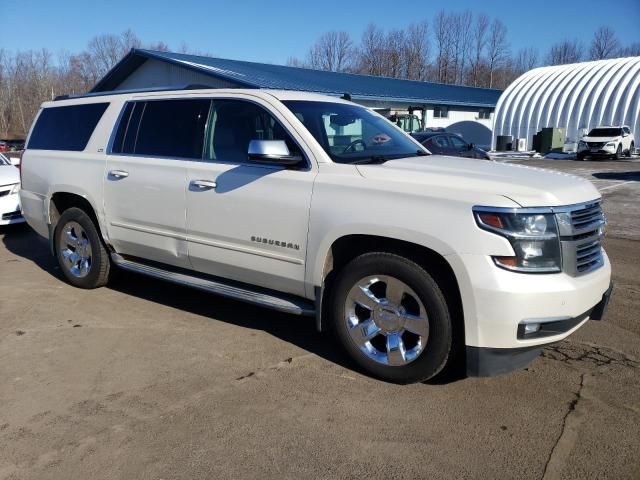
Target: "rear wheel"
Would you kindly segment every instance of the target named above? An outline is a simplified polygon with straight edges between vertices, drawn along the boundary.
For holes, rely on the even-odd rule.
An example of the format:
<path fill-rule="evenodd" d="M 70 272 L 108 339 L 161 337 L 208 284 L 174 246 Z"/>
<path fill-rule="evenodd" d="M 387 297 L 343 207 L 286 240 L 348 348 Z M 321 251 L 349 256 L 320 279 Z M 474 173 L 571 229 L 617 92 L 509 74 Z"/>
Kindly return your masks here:
<path fill-rule="evenodd" d="M 445 298 L 438 285 L 426 271 L 412 261 L 397 255 L 386 253 L 368 253 L 355 258 L 338 274 L 332 296 L 332 324 L 338 339 L 346 351 L 363 369 L 379 378 L 396 383 L 410 383 L 430 379 L 443 370 L 449 359 L 452 346 L 452 323 Z"/>
<path fill-rule="evenodd" d="M 97 288 L 107 283 L 111 266 L 109 255 L 92 220 L 83 210 L 73 207 L 64 211 L 57 224 L 54 234 L 54 242 L 57 260 L 60 267 L 67 280 L 74 286 L 87 289 Z"/>

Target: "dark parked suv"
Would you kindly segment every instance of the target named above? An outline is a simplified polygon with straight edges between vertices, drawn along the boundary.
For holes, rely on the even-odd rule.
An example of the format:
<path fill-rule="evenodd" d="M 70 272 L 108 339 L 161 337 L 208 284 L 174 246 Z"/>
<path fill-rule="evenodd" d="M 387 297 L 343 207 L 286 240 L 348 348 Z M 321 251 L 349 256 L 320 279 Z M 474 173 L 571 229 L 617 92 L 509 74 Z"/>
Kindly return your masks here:
<path fill-rule="evenodd" d="M 415 132 L 410 134 L 431 152 L 435 154 L 473 158 L 485 159 L 490 160 L 490 156 L 483 150 L 474 146 L 472 143 L 468 143 L 459 135 L 446 132 Z"/>

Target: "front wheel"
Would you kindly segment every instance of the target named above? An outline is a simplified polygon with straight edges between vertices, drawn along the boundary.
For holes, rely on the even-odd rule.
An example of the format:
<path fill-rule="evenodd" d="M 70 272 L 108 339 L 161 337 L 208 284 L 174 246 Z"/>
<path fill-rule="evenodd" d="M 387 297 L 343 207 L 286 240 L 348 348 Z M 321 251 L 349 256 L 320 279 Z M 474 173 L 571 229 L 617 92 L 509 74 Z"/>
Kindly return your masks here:
<path fill-rule="evenodd" d="M 586 158 L 586 154 L 582 153 L 577 153 L 577 160 L 580 161 L 584 161 Z"/>
<path fill-rule="evenodd" d="M 629 159 L 631 157 L 635 148 L 635 146 L 633 142 L 630 145 L 630 147 L 626 153 L 626 155 Z"/>
<path fill-rule="evenodd" d="M 615 159 L 619 160 L 620 159 L 622 158 L 622 146 L 623 145 L 619 144 L 616 151 L 615 155 Z"/>
<path fill-rule="evenodd" d="M 67 280 L 74 286 L 87 289 L 97 288 L 106 284 L 108 280 L 111 265 L 109 255 L 101 240 L 97 229 L 93 221 L 83 210 L 73 207 L 64 211 L 59 220 L 54 232 L 54 242 L 57 260 L 60 267 Z"/>
<path fill-rule="evenodd" d="M 452 348 L 452 324 L 446 300 L 438 285 L 428 273 L 417 264 L 401 256 L 387 253 L 369 253 L 357 257 L 344 267 L 338 275 L 332 297 L 332 324 L 338 340 L 351 358 L 366 371 L 382 379 L 396 383 L 411 383 L 430 379 L 442 371 L 449 359 Z"/>

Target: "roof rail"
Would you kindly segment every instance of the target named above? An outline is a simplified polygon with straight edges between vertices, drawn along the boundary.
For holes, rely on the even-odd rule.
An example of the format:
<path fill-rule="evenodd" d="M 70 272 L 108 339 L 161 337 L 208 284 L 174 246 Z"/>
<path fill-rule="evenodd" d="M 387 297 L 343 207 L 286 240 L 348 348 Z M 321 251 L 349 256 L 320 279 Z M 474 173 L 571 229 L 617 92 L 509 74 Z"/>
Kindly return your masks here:
<path fill-rule="evenodd" d="M 185 84 L 187 85 L 147 88 L 120 90 L 116 90 L 105 92 L 98 92 L 74 95 L 60 95 L 55 97 L 53 101 L 57 101 L 71 99 L 86 98 L 135 93 L 146 93 L 155 92 L 202 89 L 209 89 L 216 88 L 209 85 L 201 84 Z"/>

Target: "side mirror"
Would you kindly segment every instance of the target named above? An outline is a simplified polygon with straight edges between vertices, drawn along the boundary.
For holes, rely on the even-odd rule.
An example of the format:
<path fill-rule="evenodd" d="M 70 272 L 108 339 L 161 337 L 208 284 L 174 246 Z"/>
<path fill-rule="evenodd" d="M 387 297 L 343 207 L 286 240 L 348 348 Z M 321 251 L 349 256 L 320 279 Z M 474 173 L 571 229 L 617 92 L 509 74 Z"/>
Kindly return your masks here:
<path fill-rule="evenodd" d="M 288 166 L 293 166 L 299 164 L 302 160 L 302 156 L 292 156 L 290 153 L 285 141 L 281 140 L 251 140 L 248 147 L 248 158 L 253 161 L 270 164 Z"/>

